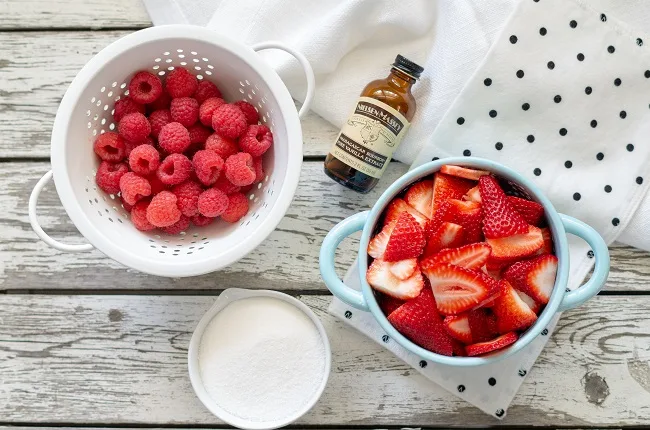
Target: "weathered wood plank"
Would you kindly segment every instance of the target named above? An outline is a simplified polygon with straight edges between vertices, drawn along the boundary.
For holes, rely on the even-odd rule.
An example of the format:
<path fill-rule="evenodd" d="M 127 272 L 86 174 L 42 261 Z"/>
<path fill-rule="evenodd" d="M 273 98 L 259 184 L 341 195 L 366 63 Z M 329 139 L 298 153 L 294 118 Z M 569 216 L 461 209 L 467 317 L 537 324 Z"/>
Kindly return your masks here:
<path fill-rule="evenodd" d="M 0 244 L 0 290 L 51 289 L 173 289 L 221 289 L 234 286 L 288 290 L 325 290 L 318 269 L 318 252 L 324 236 L 338 221 L 359 211 L 368 209 L 387 186 L 406 170 L 406 166 L 394 163 L 376 189 L 366 195 L 357 194 L 334 183 L 323 174 L 321 161 L 308 161 L 304 163 L 300 184 L 292 205 L 278 229 L 252 254 L 221 272 L 186 280 L 159 278 L 128 270 L 97 251 L 69 254 L 56 251 L 37 239 L 30 227 L 26 212 L 29 194 L 36 181 L 50 166 L 46 163 L 3 163 L 0 173 L 0 207 L 5 208 L 0 220 L 3 226 Z M 611 248 L 612 268 L 606 289 L 612 291 L 650 291 L 650 253 L 623 246 L 615 246 Z M 41 196 L 39 204 L 40 219 L 46 231 L 61 240 L 79 243 L 83 241 L 64 211 L 53 187 L 49 187 Z M 357 241 L 349 240 L 343 242 L 339 256 L 339 272 L 343 273 L 357 249 Z"/>
<path fill-rule="evenodd" d="M 220 425 L 219 421 L 205 410 L 193 394 L 187 374 L 186 350 L 193 328 L 215 298 L 211 296 L 33 296 L 5 295 L 0 297 L 0 414 L 4 423 L 104 423 L 164 425 Z M 551 340 L 516 397 L 503 425 L 581 426 L 648 425 L 650 417 L 650 297 L 599 296 L 578 309 L 565 314 Z M 495 425 L 497 421 L 425 380 L 418 373 L 376 344 L 325 313 L 329 296 L 302 296 L 302 300 L 316 310 L 325 325 L 332 345 L 333 363 L 329 384 L 320 402 L 299 424 L 341 426 L 355 425 L 460 426 Z"/>
<path fill-rule="evenodd" d="M 107 32 L 32 32 L 24 33 L 18 32 L 0 33 L 0 44 L 3 48 L 0 57 L 0 147 L 0 158 L 31 157 L 49 157 L 51 129 L 59 103 L 71 81 L 87 61 L 102 48 L 128 33 L 123 31 L 109 31 Z M 337 129 L 312 112 L 302 120 L 305 155 L 325 155 L 336 137 Z"/>
<path fill-rule="evenodd" d="M 3 0 L 0 4 L 0 29 L 67 29 L 132 28 L 139 28 L 151 26 L 151 22 L 142 2 L 138 0 L 67 0 L 63 3 L 44 0 Z"/>
<path fill-rule="evenodd" d="M 333 182 L 322 172 L 322 161 L 304 162 L 300 185 L 292 205 L 276 231 L 255 251 L 237 263 L 220 272 L 185 280 L 155 277 L 132 271 L 106 257 L 98 251 L 70 254 L 62 253 L 53 249 L 38 239 L 31 229 L 27 216 L 27 207 L 29 195 L 36 181 L 49 167 L 49 163 L 3 163 L 0 172 L 0 206 L 6 210 L 0 215 L 2 227 L 0 245 L 0 290 L 80 288 L 89 289 L 220 289 L 236 286 L 251 288 L 270 288 L 284 290 L 326 290 L 319 277 L 318 254 L 323 237 L 334 225 L 345 217 L 369 208 L 388 185 L 406 170 L 406 166 L 394 163 L 377 188 L 367 195 L 360 195 Z M 58 240 L 80 243 L 84 242 L 63 209 L 54 188 L 50 186 L 41 196 L 38 208 L 39 218 L 45 230 Z M 359 243 L 349 239 L 342 244 L 339 261 L 340 274 L 353 260 Z"/>

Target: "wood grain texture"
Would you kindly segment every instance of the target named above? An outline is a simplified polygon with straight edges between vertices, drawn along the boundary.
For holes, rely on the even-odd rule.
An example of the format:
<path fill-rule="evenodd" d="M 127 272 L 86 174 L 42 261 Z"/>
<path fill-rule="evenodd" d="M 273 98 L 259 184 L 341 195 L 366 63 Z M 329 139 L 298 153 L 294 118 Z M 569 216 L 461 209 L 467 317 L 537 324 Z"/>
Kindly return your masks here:
<path fill-rule="evenodd" d="M 3 0 L 0 4 L 0 29 L 82 29 L 119 28 L 139 28 L 151 26 L 151 22 L 142 2 L 138 0 L 68 0 L 64 3 L 56 1 L 40 0 Z"/>
<path fill-rule="evenodd" d="M 203 408 L 192 392 L 187 373 L 186 349 L 195 325 L 214 300 L 212 296 L 41 296 L 0 295 L 0 414 L 4 423 L 82 423 L 173 425 L 220 425 L 219 421 Z M 604 297 L 600 296 L 564 315 L 555 333 L 516 397 L 503 424 L 510 425 L 581 426 L 611 426 L 650 424 L 650 390 L 644 388 L 650 364 L 650 297 Z M 496 420 L 424 379 L 415 371 L 379 346 L 324 312 L 331 298 L 327 296 L 301 296 L 302 300 L 316 311 L 326 327 L 333 351 L 332 373 L 326 390 L 320 402 L 298 424 L 340 426 L 353 425 L 398 426 L 469 426 L 498 424 Z"/>
<path fill-rule="evenodd" d="M 18 32 L 0 33 L 0 44 L 3 48 L 0 54 L 0 134 L 0 158 L 35 157 L 49 158 L 51 130 L 59 103 L 72 80 L 89 59 L 107 45 L 128 33 L 124 31 L 108 31 L 106 32 Z M 302 121 L 304 141 L 304 154 L 308 156 L 323 156 L 328 152 L 335 139 L 338 130 L 314 113 L 309 113 Z"/>

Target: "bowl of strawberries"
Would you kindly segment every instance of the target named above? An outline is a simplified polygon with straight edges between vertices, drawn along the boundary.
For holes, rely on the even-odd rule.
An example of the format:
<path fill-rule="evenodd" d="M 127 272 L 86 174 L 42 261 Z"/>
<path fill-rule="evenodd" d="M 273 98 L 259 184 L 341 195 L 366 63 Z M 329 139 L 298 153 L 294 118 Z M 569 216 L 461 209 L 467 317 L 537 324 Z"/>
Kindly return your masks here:
<path fill-rule="evenodd" d="M 322 245 L 320 255 L 321 275 L 331 292 L 349 305 L 372 314 L 388 335 L 408 350 L 427 360 L 447 365 L 474 366 L 485 364 L 514 354 L 542 333 L 556 313 L 578 306 L 598 293 L 606 281 L 609 271 L 609 254 L 604 240 L 593 228 L 574 218 L 557 212 L 552 204 L 536 185 L 512 169 L 485 159 L 462 157 L 433 161 L 410 171 L 392 184 L 381 196 L 371 210 L 354 215 L 342 221 L 329 232 Z M 346 286 L 334 271 L 334 254 L 341 240 L 363 229 L 358 256 L 361 292 Z M 574 290 L 568 290 L 569 260 L 567 233 L 578 236 L 590 245 L 595 257 L 595 269 L 589 280 Z"/>

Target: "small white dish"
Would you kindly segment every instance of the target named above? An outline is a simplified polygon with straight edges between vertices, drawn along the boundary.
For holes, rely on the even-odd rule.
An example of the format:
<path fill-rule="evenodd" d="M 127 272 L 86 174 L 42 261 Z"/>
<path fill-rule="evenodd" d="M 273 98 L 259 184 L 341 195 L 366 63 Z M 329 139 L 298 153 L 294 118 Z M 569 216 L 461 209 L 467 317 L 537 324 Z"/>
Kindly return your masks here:
<path fill-rule="evenodd" d="M 233 288 L 222 292 L 213 305 L 200 320 L 191 338 L 188 353 L 188 364 L 189 374 L 192 386 L 197 396 L 207 409 L 218 418 L 229 424 L 242 429 L 251 430 L 262 430 L 273 429 L 285 426 L 295 421 L 308 412 L 317 402 L 325 389 L 331 368 L 331 351 L 329 341 L 324 327 L 312 310 L 300 301 L 286 294 L 268 290 L 249 290 Z M 208 393 L 202 381 L 199 359 L 199 350 L 202 338 L 207 326 L 217 314 L 233 302 L 256 297 L 269 297 L 283 301 L 297 308 L 311 320 L 317 329 L 323 342 L 325 366 L 322 381 L 306 404 L 295 412 L 279 420 L 259 421 L 251 421 L 232 414 L 221 407 Z"/>

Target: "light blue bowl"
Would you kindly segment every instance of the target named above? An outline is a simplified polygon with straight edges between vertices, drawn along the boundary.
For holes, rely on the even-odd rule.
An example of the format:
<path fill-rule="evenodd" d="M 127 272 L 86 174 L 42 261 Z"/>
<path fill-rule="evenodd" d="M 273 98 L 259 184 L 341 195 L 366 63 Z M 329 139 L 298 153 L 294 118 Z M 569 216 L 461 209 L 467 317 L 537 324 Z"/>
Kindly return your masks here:
<path fill-rule="evenodd" d="M 320 271 L 326 285 L 333 294 L 346 303 L 358 309 L 371 312 L 375 318 L 388 335 L 408 350 L 429 361 L 452 366 L 478 366 L 494 362 L 512 355 L 527 345 L 545 329 L 556 312 L 564 311 L 579 306 L 598 293 L 605 283 L 609 272 L 609 255 L 607 246 L 601 236 L 590 226 L 572 217 L 558 213 L 552 204 L 536 185 L 515 171 L 498 163 L 484 159 L 469 157 L 442 159 L 425 164 L 407 173 L 394 182 L 381 196 L 370 211 L 361 212 L 342 221 L 331 230 L 323 241 L 320 253 Z M 500 351 L 484 357 L 450 357 L 434 353 L 418 346 L 399 333 L 389 322 L 379 307 L 372 290 L 366 280 L 366 273 L 368 266 L 368 256 L 366 251 L 369 241 L 384 210 L 391 200 L 411 184 L 436 172 L 445 164 L 450 164 L 490 171 L 501 177 L 518 184 L 536 201 L 544 206 L 546 219 L 551 231 L 556 255 L 558 259 L 558 270 L 555 284 L 550 300 L 534 325 L 524 332 L 514 344 Z M 595 269 L 589 280 L 578 288 L 570 292 L 566 291 L 569 273 L 569 258 L 567 233 L 575 235 L 586 241 L 592 249 L 595 257 Z M 358 259 L 361 287 L 360 292 L 345 285 L 339 278 L 334 269 L 334 257 L 336 249 L 343 239 L 359 230 L 363 230 L 359 248 Z"/>

